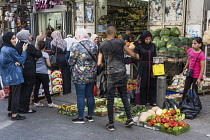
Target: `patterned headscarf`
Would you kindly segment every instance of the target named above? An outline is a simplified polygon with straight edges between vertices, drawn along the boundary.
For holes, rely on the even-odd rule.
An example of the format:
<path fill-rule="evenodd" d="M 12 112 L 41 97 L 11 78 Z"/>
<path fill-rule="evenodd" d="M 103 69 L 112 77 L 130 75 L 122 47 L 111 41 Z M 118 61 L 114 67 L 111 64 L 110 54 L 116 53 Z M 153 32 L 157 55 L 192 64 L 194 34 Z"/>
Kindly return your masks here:
<path fill-rule="evenodd" d="M 30 34 L 28 30 L 23 30 L 19 32 L 18 32 L 16 36 L 18 40 L 22 41 L 26 43 L 31 44 L 30 39 L 29 41 L 29 36 Z"/>
<path fill-rule="evenodd" d="M 51 42 L 52 45 L 56 46 L 64 51 L 67 47 L 67 42 L 63 39 L 62 38 L 61 33 L 58 31 L 54 31 L 54 33 L 53 31 L 51 35 L 53 39 Z"/>

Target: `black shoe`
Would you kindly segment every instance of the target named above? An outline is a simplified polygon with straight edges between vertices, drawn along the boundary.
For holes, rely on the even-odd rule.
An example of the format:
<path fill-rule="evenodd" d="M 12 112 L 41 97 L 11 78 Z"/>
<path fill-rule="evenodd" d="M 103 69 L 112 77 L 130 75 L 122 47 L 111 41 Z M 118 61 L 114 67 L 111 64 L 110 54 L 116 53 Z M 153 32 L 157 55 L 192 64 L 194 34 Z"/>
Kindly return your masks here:
<path fill-rule="evenodd" d="M 75 123 L 80 123 L 81 124 L 85 123 L 84 119 L 82 118 L 75 118 L 77 119 L 72 119 L 72 122 Z"/>
<path fill-rule="evenodd" d="M 90 122 L 93 122 L 94 121 L 92 117 L 93 116 L 85 116 L 85 119 Z"/>
<path fill-rule="evenodd" d="M 114 128 L 114 124 L 107 124 L 106 127 L 109 131 L 114 131 L 115 129 Z"/>
<path fill-rule="evenodd" d="M 134 123 L 133 119 L 130 119 L 126 121 L 125 125 L 126 127 L 130 127 L 130 126 L 134 125 Z"/>
<path fill-rule="evenodd" d="M 26 114 L 29 113 L 27 114 L 31 113 L 35 113 L 37 111 L 33 109 L 29 109 L 28 111 L 22 111 L 19 110 L 18 113 L 25 114 Z M 31 110 L 33 111 L 29 112 Z"/>
<path fill-rule="evenodd" d="M 7 117 L 8 115 L 8 117 L 12 117 L 12 113 L 8 113 Z"/>
<path fill-rule="evenodd" d="M 24 116 L 22 116 L 18 114 L 17 113 L 16 117 L 11 117 L 11 120 L 23 120 L 27 118 Z"/>

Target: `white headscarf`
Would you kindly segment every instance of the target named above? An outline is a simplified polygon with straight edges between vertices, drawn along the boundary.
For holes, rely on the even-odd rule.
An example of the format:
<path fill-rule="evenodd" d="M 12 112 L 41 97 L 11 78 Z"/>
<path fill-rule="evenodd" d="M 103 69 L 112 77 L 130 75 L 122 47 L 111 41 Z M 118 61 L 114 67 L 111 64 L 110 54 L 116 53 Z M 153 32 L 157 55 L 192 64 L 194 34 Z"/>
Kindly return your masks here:
<path fill-rule="evenodd" d="M 98 36 L 99 35 L 93 34 L 90 38 L 89 40 L 94 43 L 94 41 Z"/>
<path fill-rule="evenodd" d="M 30 40 L 29 39 L 29 34 L 30 36 L 29 30 L 23 30 L 19 32 L 18 32 L 16 36 L 18 40 L 22 41 L 26 43 L 31 44 Z"/>
<path fill-rule="evenodd" d="M 75 32 L 75 34 L 76 40 L 80 42 L 80 41 L 84 40 L 88 40 L 89 38 L 88 34 L 87 33 L 86 29 L 82 28 L 78 28 Z"/>

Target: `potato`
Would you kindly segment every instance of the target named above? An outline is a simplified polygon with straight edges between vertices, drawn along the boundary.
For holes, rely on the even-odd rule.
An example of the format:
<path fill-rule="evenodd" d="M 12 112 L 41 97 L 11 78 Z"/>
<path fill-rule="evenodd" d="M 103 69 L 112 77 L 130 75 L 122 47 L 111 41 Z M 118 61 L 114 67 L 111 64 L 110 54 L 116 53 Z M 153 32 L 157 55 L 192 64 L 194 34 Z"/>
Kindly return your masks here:
<path fill-rule="evenodd" d="M 153 110 L 155 112 L 159 109 L 161 109 L 157 106 L 154 107 L 150 110 Z"/>

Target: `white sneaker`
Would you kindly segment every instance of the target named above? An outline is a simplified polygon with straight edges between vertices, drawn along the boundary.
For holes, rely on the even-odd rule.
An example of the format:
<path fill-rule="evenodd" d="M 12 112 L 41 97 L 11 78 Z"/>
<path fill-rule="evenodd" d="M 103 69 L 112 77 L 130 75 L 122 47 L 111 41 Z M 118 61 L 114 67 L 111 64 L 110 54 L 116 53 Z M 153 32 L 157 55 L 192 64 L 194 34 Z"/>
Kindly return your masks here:
<path fill-rule="evenodd" d="M 59 106 L 53 103 L 50 104 L 48 104 L 48 107 L 53 108 L 57 108 Z"/>
<path fill-rule="evenodd" d="M 45 105 L 39 102 L 38 103 L 34 103 L 34 106 L 37 107 L 43 107 Z"/>

